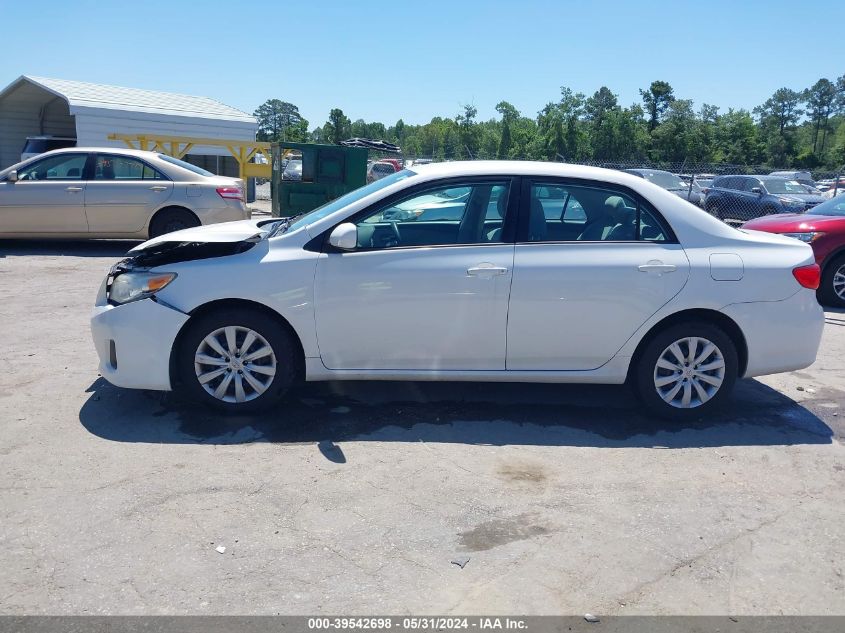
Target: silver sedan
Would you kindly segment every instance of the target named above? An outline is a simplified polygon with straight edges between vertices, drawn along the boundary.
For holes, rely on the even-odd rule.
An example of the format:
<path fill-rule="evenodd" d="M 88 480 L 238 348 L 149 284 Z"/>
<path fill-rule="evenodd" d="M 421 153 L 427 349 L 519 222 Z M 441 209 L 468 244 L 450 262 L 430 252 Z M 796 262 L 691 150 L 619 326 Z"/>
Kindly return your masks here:
<path fill-rule="evenodd" d="M 68 148 L 44 153 L 0 171 L 0 238 L 150 238 L 184 228 L 249 218 L 241 180 L 218 176 L 181 160 L 155 152 L 114 148 Z"/>

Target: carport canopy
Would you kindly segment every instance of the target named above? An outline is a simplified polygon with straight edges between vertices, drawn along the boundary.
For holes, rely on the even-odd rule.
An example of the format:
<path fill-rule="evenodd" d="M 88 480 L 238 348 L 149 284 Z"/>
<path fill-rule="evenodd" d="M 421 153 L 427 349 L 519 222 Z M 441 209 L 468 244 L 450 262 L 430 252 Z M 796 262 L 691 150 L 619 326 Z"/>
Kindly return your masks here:
<path fill-rule="evenodd" d="M 211 139 L 234 139 L 254 142 L 257 125 L 253 116 L 208 97 L 196 96 L 24 75 L 15 80 L 0 92 L 0 169 L 18 162 L 27 137 L 41 135 L 77 138 L 78 146 L 124 146 L 123 141 L 108 139 L 113 134 L 135 135 L 144 134 L 173 135 Z M 228 155 L 226 148 L 198 146 L 191 153 L 203 155 Z"/>

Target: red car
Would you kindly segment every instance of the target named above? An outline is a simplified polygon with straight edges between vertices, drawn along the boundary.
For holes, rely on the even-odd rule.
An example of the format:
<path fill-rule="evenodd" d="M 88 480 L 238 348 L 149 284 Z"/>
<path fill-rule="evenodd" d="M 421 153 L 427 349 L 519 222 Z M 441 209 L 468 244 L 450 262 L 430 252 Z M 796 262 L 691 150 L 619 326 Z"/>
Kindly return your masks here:
<path fill-rule="evenodd" d="M 821 269 L 821 283 L 818 290 L 818 296 L 820 303 L 841 308 L 845 306 L 845 196 L 837 196 L 812 208 L 804 214 L 775 214 L 754 219 L 744 224 L 742 228 L 782 234 L 795 238 L 810 244 L 813 249 L 816 261 Z"/>

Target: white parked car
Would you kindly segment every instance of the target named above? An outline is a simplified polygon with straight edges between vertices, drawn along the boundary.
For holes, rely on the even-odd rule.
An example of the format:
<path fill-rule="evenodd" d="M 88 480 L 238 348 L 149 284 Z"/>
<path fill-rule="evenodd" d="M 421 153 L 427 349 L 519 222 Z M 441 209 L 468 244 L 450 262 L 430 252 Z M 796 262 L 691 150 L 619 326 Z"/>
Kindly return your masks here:
<path fill-rule="evenodd" d="M 0 171 L 0 238 L 146 238 L 189 227 L 249 218 L 241 180 L 218 176 L 181 160 L 155 152 L 115 148 L 65 148 L 44 153 Z"/>
<path fill-rule="evenodd" d="M 479 161 L 442 163 L 394 173 L 298 218 L 228 223 L 176 232 L 141 244 L 113 268 L 101 288 L 91 322 L 102 375 L 117 386 L 159 390 L 179 389 L 193 398 L 227 411 L 252 411 L 275 403 L 299 380 L 439 380 L 595 383 L 631 383 L 649 409 L 663 416 L 701 416 L 727 398 L 737 378 L 800 369 L 815 361 L 824 315 L 814 295 L 820 276 L 809 245 L 785 236 L 733 229 L 677 196 L 641 178 L 617 171 L 549 163 Z M 416 203 L 430 206 L 433 195 L 463 201 L 462 211 L 444 216 L 410 213 Z"/>

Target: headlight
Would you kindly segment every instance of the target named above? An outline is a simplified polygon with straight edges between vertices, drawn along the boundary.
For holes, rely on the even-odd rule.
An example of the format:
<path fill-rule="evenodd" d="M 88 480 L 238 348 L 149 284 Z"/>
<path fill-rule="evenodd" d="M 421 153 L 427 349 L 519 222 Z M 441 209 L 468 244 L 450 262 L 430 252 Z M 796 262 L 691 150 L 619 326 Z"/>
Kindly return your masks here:
<path fill-rule="evenodd" d="M 796 239 L 797 239 L 806 243 L 810 243 L 819 237 L 823 236 L 825 234 L 822 232 L 795 232 L 793 233 L 783 233 L 782 235 Z"/>
<path fill-rule="evenodd" d="M 127 272 L 126 272 L 114 277 L 109 290 L 109 299 L 112 303 L 121 304 L 150 297 L 165 287 L 177 277 L 176 273 Z"/>
<path fill-rule="evenodd" d="M 778 198 L 782 203 L 787 206 L 803 206 L 806 204 L 802 201 L 789 198 Z"/>

